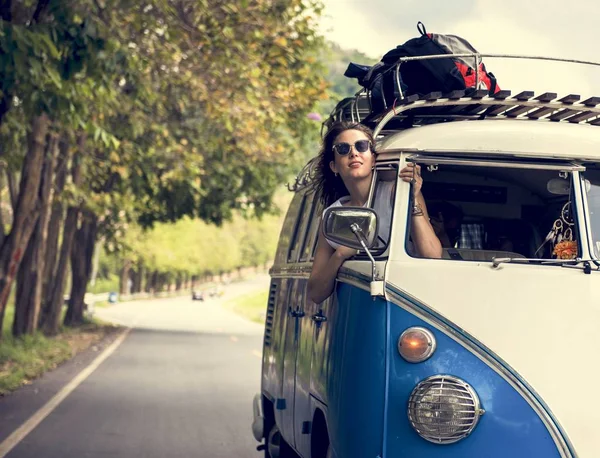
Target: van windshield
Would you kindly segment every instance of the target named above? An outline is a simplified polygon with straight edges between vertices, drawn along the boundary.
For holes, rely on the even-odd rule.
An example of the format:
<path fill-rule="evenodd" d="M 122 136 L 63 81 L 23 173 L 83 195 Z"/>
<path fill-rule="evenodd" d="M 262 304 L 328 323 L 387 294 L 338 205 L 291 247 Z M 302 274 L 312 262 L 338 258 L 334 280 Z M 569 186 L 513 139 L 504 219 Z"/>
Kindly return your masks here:
<path fill-rule="evenodd" d="M 443 247 L 442 258 L 463 261 L 491 261 L 495 258 L 571 259 L 578 255 L 578 232 L 575 219 L 575 203 L 573 198 L 571 165 L 565 164 L 564 168 L 541 164 L 503 164 L 483 161 L 433 164 L 430 158 L 429 162 L 420 163 L 423 177 L 422 189 L 431 223 Z M 596 204 L 600 206 L 600 181 L 598 183 Z M 600 219 L 597 220 L 598 234 L 600 236 Z"/>

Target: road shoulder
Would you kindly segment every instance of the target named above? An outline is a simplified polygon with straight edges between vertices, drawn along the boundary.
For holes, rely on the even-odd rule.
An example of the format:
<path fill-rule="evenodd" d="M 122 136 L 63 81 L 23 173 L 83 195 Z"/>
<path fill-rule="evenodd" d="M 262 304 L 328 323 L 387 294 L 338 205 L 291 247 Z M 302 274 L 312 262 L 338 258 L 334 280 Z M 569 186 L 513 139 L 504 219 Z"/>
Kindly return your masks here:
<path fill-rule="evenodd" d="M 122 332 L 124 328 L 114 327 L 103 339 L 77 354 L 54 369 L 45 373 L 39 378 L 9 394 L 0 398 L 0 444 L 20 426 L 42 407 L 66 385 L 83 370 L 117 338 Z"/>

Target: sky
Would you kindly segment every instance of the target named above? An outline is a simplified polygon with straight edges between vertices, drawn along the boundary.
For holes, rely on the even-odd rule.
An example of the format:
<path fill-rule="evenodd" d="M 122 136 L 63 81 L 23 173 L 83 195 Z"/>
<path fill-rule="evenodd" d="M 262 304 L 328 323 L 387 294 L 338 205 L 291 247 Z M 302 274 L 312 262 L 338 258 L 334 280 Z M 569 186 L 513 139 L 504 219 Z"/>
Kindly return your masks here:
<path fill-rule="evenodd" d="M 515 54 L 556 57 L 600 62 L 600 42 L 597 33 L 600 16 L 600 1 L 596 0 L 359 0 L 322 0 L 325 6 L 324 15 L 321 22 L 321 32 L 330 40 L 347 49 L 356 49 L 374 58 L 379 58 L 389 50 L 418 35 L 416 25 L 419 20 L 425 24 L 427 32 L 458 35 L 466 39 L 481 53 Z M 485 62 L 487 70 L 494 73 L 501 89 L 509 89 L 515 94 L 524 90 L 533 90 L 537 93 L 556 92 L 560 95 L 579 94 L 583 96 L 600 95 L 600 68 L 568 63 L 554 63 L 509 59 L 487 58 Z"/>

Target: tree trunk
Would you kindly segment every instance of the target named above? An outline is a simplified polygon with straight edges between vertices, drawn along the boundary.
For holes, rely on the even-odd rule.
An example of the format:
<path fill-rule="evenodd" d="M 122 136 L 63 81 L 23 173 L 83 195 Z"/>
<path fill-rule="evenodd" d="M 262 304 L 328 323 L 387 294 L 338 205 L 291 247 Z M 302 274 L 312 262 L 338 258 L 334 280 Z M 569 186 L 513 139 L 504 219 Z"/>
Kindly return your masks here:
<path fill-rule="evenodd" d="M 132 292 L 135 293 L 141 293 L 142 291 L 142 284 L 144 276 L 144 268 L 143 263 L 140 262 L 133 273 L 133 279 Z"/>
<path fill-rule="evenodd" d="M 159 285 L 158 287 L 159 291 L 164 292 L 168 292 L 169 283 L 168 280 L 168 275 L 164 273 L 160 274 L 159 275 Z"/>
<path fill-rule="evenodd" d="M 65 187 L 71 150 L 67 135 L 62 135 L 59 144 L 59 153 L 56 164 L 56 172 L 54 189 L 55 191 L 51 214 L 49 223 L 43 281 L 42 306 L 42 316 L 47 313 L 47 309 L 50 303 L 50 299 L 52 292 L 52 286 L 56 280 L 56 276 L 58 261 L 58 245 L 61 225 L 64 224 L 65 212 L 64 206 L 60 200 L 60 197 Z"/>
<path fill-rule="evenodd" d="M 4 242 L 6 236 L 3 206 L 2 199 L 2 193 L 4 189 L 5 168 L 8 167 L 6 163 L 0 160 L 0 248 Z"/>
<path fill-rule="evenodd" d="M 180 291 L 182 287 L 182 275 L 178 273 L 176 276 L 175 283 L 175 287 L 176 291 Z"/>
<path fill-rule="evenodd" d="M 8 184 L 10 201 L 13 212 L 13 215 L 16 211 L 19 197 L 19 187 L 17 175 L 16 171 L 11 171 L 7 170 L 7 180 Z"/>
<path fill-rule="evenodd" d="M 48 142 L 48 146 L 42 172 L 42 178 L 39 191 L 39 202 L 41 206 L 40 215 L 35 229 L 31 238 L 17 278 L 17 289 L 15 315 L 15 319 L 13 323 L 13 336 L 19 336 L 25 334 L 31 334 L 37 329 L 41 305 L 43 285 L 43 278 L 48 226 L 51 210 L 51 205 L 53 194 L 53 176 L 55 168 L 57 149 L 57 138 L 53 135 Z"/>
<path fill-rule="evenodd" d="M 64 225 L 61 249 L 55 277 L 51 286 L 50 302 L 48 306 L 45 314 L 42 318 L 42 327 L 46 335 L 53 335 L 57 333 L 60 325 L 60 317 L 64 299 L 65 284 L 67 276 L 69 259 L 77 226 L 79 211 L 79 207 L 71 206 L 67 211 Z M 85 135 L 80 135 L 78 139 L 78 147 L 73 159 L 72 176 L 73 174 L 73 184 L 77 187 L 81 186 L 83 175 L 81 166 L 81 162 L 83 155 L 83 149 L 85 142 Z"/>
<path fill-rule="evenodd" d="M 6 238 L 0 250 L 0 337 L 4 314 L 13 282 L 18 270 L 26 248 L 40 213 L 41 204 L 37 201 L 41 178 L 46 136 L 50 122 L 45 113 L 33 119 L 32 131 L 29 137 L 28 151 L 22 169 L 19 197 L 13 219 L 13 223 L 10 234 Z"/>
<path fill-rule="evenodd" d="M 22 259 L 20 268 L 17 274 L 16 281 L 15 307 L 14 320 L 12 326 L 12 332 L 15 337 L 21 336 L 26 333 L 26 325 L 28 318 L 28 312 L 27 308 L 33 300 L 33 290 L 28 283 L 31 277 L 35 276 L 35 271 L 31 272 L 31 267 L 35 265 L 34 256 L 34 251 L 35 239 L 38 223 L 36 227 Z"/>
<path fill-rule="evenodd" d="M 149 270 L 146 271 L 145 292 L 150 293 L 154 292 L 153 291 L 154 285 L 154 280 L 153 282 L 154 276 L 154 272 Z"/>
<path fill-rule="evenodd" d="M 68 326 L 75 326 L 83 324 L 85 303 L 84 302 L 87 285 L 91 276 L 93 256 L 96 244 L 96 240 L 98 225 L 98 217 L 87 209 L 82 212 L 82 222 L 80 227 L 75 234 L 75 238 L 71 253 L 72 280 L 72 284 L 68 306 L 64 321 L 64 324 Z"/>
<path fill-rule="evenodd" d="M 156 274 L 155 293 L 158 293 L 163 291 L 164 282 L 163 275 L 163 274 L 157 272 Z"/>
<path fill-rule="evenodd" d="M 92 266 L 92 270 L 90 280 L 90 286 L 92 287 L 95 285 L 99 269 L 100 253 L 102 249 L 102 240 L 98 240 L 96 244 Z"/>
<path fill-rule="evenodd" d="M 128 295 L 132 292 L 129 287 L 130 285 L 130 277 L 132 262 L 130 259 L 123 260 L 123 265 L 121 269 L 120 276 L 120 292 L 119 290 L 120 295 Z"/>

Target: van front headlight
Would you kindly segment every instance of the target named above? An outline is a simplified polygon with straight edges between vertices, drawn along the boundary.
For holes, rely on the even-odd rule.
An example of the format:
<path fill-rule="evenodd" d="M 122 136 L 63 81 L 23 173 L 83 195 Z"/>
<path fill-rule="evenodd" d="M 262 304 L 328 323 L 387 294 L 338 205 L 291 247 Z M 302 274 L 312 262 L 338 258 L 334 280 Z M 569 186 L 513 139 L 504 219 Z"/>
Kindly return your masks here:
<path fill-rule="evenodd" d="M 426 440 L 438 444 L 448 444 L 456 442 L 468 436 L 474 429 L 483 413 L 478 396 L 471 386 L 462 380 L 448 375 L 435 375 L 422 381 L 415 387 L 410 396 L 408 406 L 408 415 L 410 423 L 419 435 Z"/>

